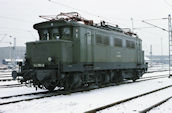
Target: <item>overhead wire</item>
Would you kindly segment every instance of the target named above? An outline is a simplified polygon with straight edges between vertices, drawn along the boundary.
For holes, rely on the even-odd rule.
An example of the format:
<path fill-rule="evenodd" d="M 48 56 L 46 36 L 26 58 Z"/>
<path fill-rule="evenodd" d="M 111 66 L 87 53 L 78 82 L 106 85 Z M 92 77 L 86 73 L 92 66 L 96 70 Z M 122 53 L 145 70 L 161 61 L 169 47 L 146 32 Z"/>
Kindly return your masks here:
<path fill-rule="evenodd" d="M 6 19 L 15 21 L 22 22 L 35 23 L 32 21 L 30 21 L 18 18 L 10 17 L 0 16 L 0 19 Z"/>
<path fill-rule="evenodd" d="M 34 36 L 33 31 L 28 29 L 22 29 L 14 28 L 4 27 L 0 27 L 0 29 L 4 29 L 3 30 L 5 29 L 10 30 L 8 29 L 16 30 L 18 32 L 25 32 L 29 33 L 32 37 L 33 38 L 36 40 L 38 40 L 36 36 Z"/>
<path fill-rule="evenodd" d="M 29 34 L 33 34 L 31 35 L 36 41 L 38 39 L 33 35 L 34 34 L 30 32 L 33 32 L 30 30 L 17 28 L 4 27 L 0 26 L 0 30 L 1 29 L 5 30 L 3 29 L 11 30 L 9 29 L 15 30 L 21 32 L 22 31 L 23 32 L 24 31 L 29 33 Z M 13 21 L 23 22 L 26 23 L 27 22 L 28 23 L 32 23 L 32 24 L 35 22 L 26 20 L 23 19 L 10 17 L 0 16 L 0 19 L 7 19 Z"/>
<path fill-rule="evenodd" d="M 153 19 L 144 19 L 145 22 L 146 21 L 152 21 L 159 20 L 163 20 L 167 18 L 155 18 Z M 141 20 L 139 21 L 143 21 L 143 20 Z"/>
<path fill-rule="evenodd" d="M 151 28 L 155 28 L 153 27 L 136 27 L 132 29 L 136 30 L 145 29 Z"/>
<path fill-rule="evenodd" d="M 162 33 L 158 32 L 156 33 L 149 31 L 142 30 L 140 31 L 144 32 L 148 35 L 157 36 L 158 37 L 162 37 L 163 36 Z M 148 33 L 149 34 L 147 34 L 147 33 Z"/>
<path fill-rule="evenodd" d="M 73 6 L 66 5 L 66 4 L 55 1 L 51 0 L 47 0 L 50 2 L 64 7 L 76 10 L 77 11 L 79 11 L 87 14 L 101 19 L 105 19 L 110 22 L 107 23 L 114 25 L 117 25 L 119 23 L 125 26 L 127 25 L 124 24 L 119 22 L 115 22 L 115 21 L 110 19 L 106 17 L 105 17 L 95 14 L 92 13 L 81 9 L 72 7 Z"/>

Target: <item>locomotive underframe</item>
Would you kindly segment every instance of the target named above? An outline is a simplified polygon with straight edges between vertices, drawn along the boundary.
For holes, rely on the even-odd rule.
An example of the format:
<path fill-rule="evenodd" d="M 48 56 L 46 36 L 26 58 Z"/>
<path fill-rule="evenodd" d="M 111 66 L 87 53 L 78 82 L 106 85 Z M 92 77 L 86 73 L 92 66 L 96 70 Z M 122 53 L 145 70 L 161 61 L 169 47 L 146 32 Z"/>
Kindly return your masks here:
<path fill-rule="evenodd" d="M 79 63 L 81 64 L 65 65 L 54 66 L 36 67 L 38 68 L 22 66 L 21 68 L 21 72 L 17 74 L 19 75 L 17 76 L 21 76 L 24 78 L 20 81 L 23 83 L 31 83 L 36 87 L 42 88 L 44 87 L 49 90 L 52 91 L 56 87 L 63 88 L 66 90 L 71 90 L 77 88 L 82 88 L 87 87 L 91 85 L 95 85 L 98 86 L 113 83 L 117 83 L 121 82 L 125 79 L 136 81 L 135 80 L 141 77 L 146 70 L 146 65 L 137 65 L 133 63 L 96 63 L 92 64 L 84 63 Z"/>

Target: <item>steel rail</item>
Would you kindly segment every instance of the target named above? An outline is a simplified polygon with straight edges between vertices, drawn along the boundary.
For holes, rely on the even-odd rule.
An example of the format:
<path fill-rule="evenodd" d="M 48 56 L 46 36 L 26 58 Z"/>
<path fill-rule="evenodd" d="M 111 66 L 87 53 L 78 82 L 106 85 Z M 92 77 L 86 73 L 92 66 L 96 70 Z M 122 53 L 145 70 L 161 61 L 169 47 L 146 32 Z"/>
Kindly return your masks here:
<path fill-rule="evenodd" d="M 0 73 L 0 77 L 2 75 L 11 75 L 11 73 Z"/>
<path fill-rule="evenodd" d="M 85 112 L 86 113 L 95 113 L 102 110 L 112 107 L 116 105 L 118 105 L 132 100 L 143 96 L 157 92 L 168 88 L 172 87 L 172 85 L 170 85 L 154 90 L 148 92 L 135 96 L 122 100 L 116 102 L 103 106 L 90 110 Z"/>
<path fill-rule="evenodd" d="M 159 78 L 164 77 L 168 77 L 169 74 L 164 74 L 162 75 L 158 75 L 145 77 L 142 77 L 139 79 L 138 80 L 150 78 L 154 78 L 158 77 Z"/>
<path fill-rule="evenodd" d="M 13 79 L 0 79 L 0 82 L 11 81 L 16 81 Z"/>
<path fill-rule="evenodd" d="M 23 94 L 15 95 L 8 96 L 0 97 L 0 99 L 6 99 L 15 97 L 28 96 L 34 95 L 45 94 L 52 93 L 48 91 L 45 91 L 41 92 L 27 93 Z M 54 91 L 52 92 L 54 92 L 58 91 L 56 90 Z"/>
<path fill-rule="evenodd" d="M 0 78 L 11 77 L 12 79 L 12 76 L 0 76 Z"/>
<path fill-rule="evenodd" d="M 9 104 L 16 103 L 24 101 L 28 101 L 40 99 L 48 97 L 56 96 L 57 95 L 57 93 L 55 94 L 50 94 L 38 97 L 25 99 L 13 101 L 6 102 L 0 103 L 0 105 L 5 105 Z M 59 95 L 61 95 L 61 93 L 58 94 Z M 43 94 L 43 93 L 42 92 L 42 94 Z"/>
<path fill-rule="evenodd" d="M 154 108 L 158 107 L 159 106 L 167 101 L 172 98 L 172 96 L 171 96 L 167 98 L 149 107 L 139 112 L 140 113 L 146 113 L 153 109 Z"/>
<path fill-rule="evenodd" d="M 9 72 L 13 72 L 11 71 L 4 71 L 0 70 L 0 72 L 4 73 Z"/>
<path fill-rule="evenodd" d="M 46 95 L 42 95 L 44 96 L 37 97 L 26 99 L 19 100 L 7 102 L 0 103 L 0 105 L 5 105 L 9 104 L 16 103 L 24 101 L 28 101 L 40 99 L 50 97 L 61 95 L 70 95 L 68 94 L 79 92 L 90 91 L 89 87 L 88 89 L 83 89 L 85 90 L 81 89 L 73 90 L 71 91 L 57 90 L 50 93 L 49 91 L 44 92 L 40 92 L 40 94 L 48 94 Z M 1 99 L 4 99 L 4 97 L 1 97 Z M 36 95 L 38 94 L 36 93 L 35 93 Z M 26 93 L 25 97 L 27 95 Z M 95 87 L 94 89 L 96 89 Z M 29 93 L 28 95 L 30 95 Z"/>
<path fill-rule="evenodd" d="M 145 73 L 150 73 L 159 72 L 170 71 L 168 70 L 156 70 L 154 71 L 148 71 Z"/>
<path fill-rule="evenodd" d="M 21 87 L 25 85 L 22 84 L 11 84 L 7 85 L 0 85 L 0 88 L 10 88 L 17 87 Z"/>

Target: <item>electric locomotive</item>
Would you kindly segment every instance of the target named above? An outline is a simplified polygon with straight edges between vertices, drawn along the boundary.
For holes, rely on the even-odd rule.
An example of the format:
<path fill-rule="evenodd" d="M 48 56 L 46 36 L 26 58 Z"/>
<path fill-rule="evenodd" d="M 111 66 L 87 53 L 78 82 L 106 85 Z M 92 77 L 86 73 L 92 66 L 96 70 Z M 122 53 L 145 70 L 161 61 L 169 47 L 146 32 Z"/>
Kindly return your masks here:
<path fill-rule="evenodd" d="M 41 16 L 43 18 L 48 19 L 48 21 L 38 23 L 33 26 L 38 32 L 39 36 L 39 41 L 30 42 L 26 43 L 26 55 L 24 64 L 19 62 L 20 69 L 18 72 L 14 71 L 12 73 L 14 80 L 18 76 L 23 78 L 19 81 L 22 83 L 28 83 L 32 84 L 36 87 L 45 88 L 51 91 L 56 87 L 63 88 L 66 90 L 70 90 L 80 88 L 84 88 L 93 85 L 99 86 L 112 83 L 118 83 L 126 79 L 132 80 L 134 81 L 139 78 L 144 74 L 147 69 L 147 65 L 144 60 L 144 52 L 142 49 L 142 40 L 135 34 L 131 32 L 127 32 L 117 26 L 112 26 L 107 24 L 103 21 L 99 24 L 94 24 L 92 20 L 88 20 L 83 18 L 76 12 L 70 13 L 61 13 L 55 17 Z"/>

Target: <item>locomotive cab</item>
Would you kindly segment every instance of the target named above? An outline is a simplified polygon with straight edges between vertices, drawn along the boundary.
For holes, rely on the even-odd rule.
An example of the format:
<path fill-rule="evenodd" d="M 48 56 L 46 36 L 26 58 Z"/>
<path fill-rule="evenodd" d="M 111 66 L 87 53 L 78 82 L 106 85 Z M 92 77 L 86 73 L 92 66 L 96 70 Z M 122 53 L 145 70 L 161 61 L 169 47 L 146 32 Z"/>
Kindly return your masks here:
<path fill-rule="evenodd" d="M 60 67 L 63 64 L 71 64 L 73 61 L 73 32 L 73 27 L 70 25 L 66 25 L 66 23 L 61 21 L 56 21 L 52 22 L 45 22 L 34 25 L 34 28 L 38 31 L 39 37 L 39 41 L 26 43 L 26 54 L 25 58 L 26 58 L 25 64 L 21 68 L 21 73 L 17 73 L 24 78 L 21 82 L 25 82 L 31 79 L 33 79 L 33 84 L 39 87 L 44 87 L 49 90 L 53 90 L 55 87 L 57 82 L 60 77 L 59 75 Z M 15 72 L 15 76 L 16 78 L 16 74 Z M 55 26 L 52 25 L 55 24 Z"/>

